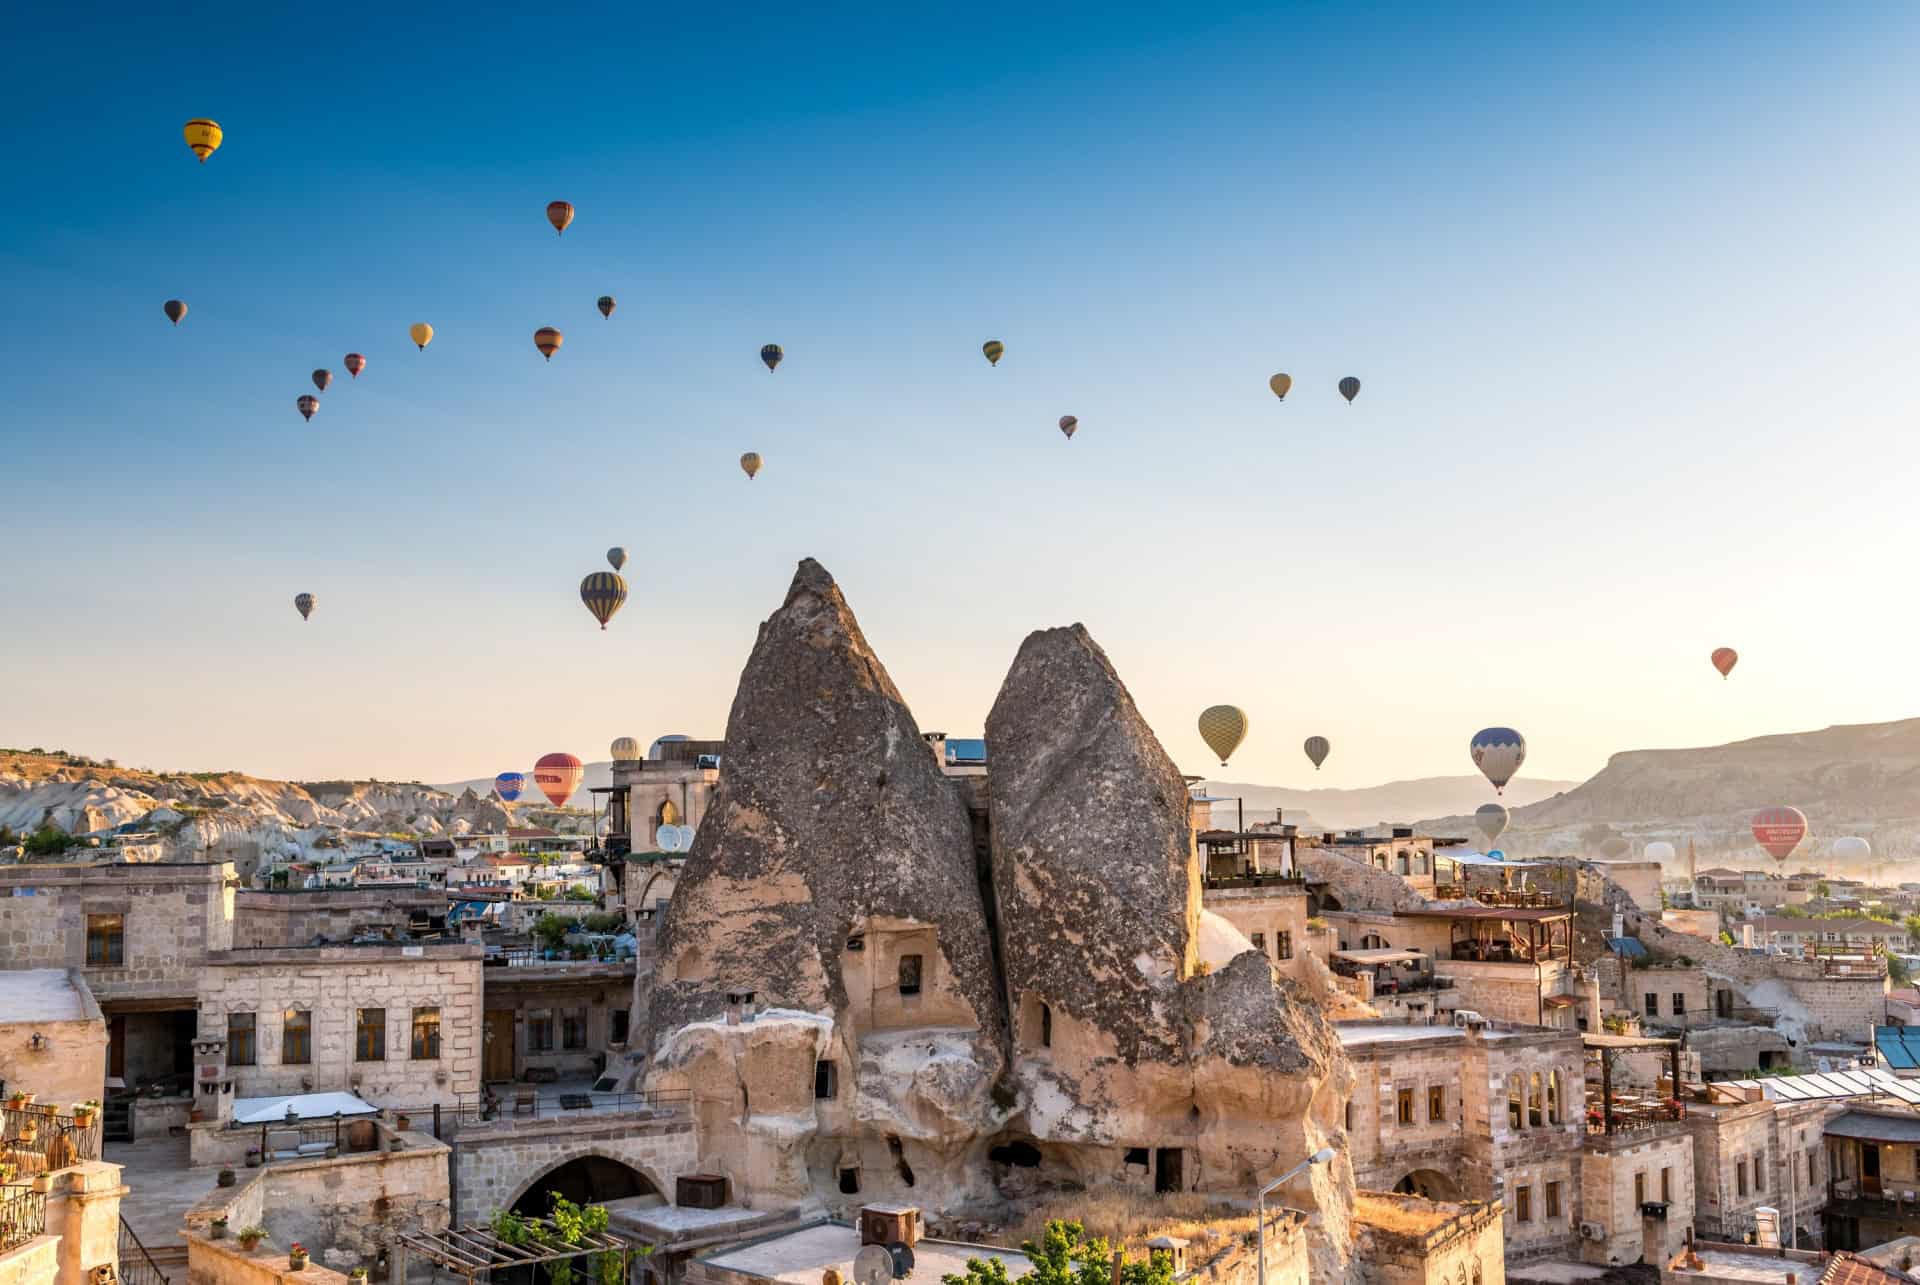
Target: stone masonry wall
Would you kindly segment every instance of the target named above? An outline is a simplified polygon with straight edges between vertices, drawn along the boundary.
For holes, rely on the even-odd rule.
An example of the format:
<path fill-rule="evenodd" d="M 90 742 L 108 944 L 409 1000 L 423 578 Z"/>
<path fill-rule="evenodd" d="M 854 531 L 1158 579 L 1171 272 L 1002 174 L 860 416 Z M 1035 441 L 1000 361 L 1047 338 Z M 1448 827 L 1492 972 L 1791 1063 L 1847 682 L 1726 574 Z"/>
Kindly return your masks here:
<path fill-rule="evenodd" d="M 463 1128 L 455 1148 L 455 1220 L 461 1223 L 485 1221 L 498 1209 L 509 1208 L 544 1176 L 563 1163 L 585 1156 L 599 1156 L 626 1163 L 672 1203 L 678 1176 L 698 1170 L 699 1158 L 691 1119 L 662 1121 L 635 1114 L 580 1117 L 523 1122 L 501 1121 Z"/>
<path fill-rule="evenodd" d="M 232 944 L 243 947 L 307 946 L 319 938 L 337 942 L 348 941 L 354 932 L 370 928 L 391 930 L 396 936 L 404 936 L 413 912 L 445 914 L 448 900 L 444 891 L 421 888 L 384 888 L 273 892 L 253 890 L 236 890 Z"/>
<path fill-rule="evenodd" d="M 79 968 L 99 1001 L 109 1006 L 116 1000 L 189 998 L 195 994 L 198 971 L 208 952 L 232 945 L 233 890 L 225 885 L 234 872 L 230 865 L 222 864 L 48 865 L 29 864 L 0 867 L 0 968 Z M 124 963 L 116 967 L 86 965 L 87 915 L 124 915 Z"/>

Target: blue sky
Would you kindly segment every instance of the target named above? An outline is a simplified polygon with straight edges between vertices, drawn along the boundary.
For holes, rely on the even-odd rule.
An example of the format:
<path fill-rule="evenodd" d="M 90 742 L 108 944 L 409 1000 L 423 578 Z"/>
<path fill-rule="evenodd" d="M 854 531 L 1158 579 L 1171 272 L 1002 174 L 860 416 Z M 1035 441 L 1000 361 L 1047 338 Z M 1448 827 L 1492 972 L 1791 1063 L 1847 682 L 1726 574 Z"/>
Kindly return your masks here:
<path fill-rule="evenodd" d="M 1233 776 L 1305 784 L 1304 736 L 1333 739 L 1321 785 L 1468 770 L 1467 736 L 1490 722 L 1524 729 L 1538 775 L 1584 776 L 1614 751 L 1917 714 L 1901 639 L 1913 629 L 1916 120 L 1920 12 L 1893 5 L 1654 7 L 1055 6 L 1040 14 L 894 6 L 577 13 L 439 8 L 285 17 L 237 9 L 188 24 L 69 7 L 0 50 L 14 130 L 0 219 L 9 373 L 0 445 L 15 547 L 0 569 L 0 743 L 58 745 L 152 766 L 451 779 L 525 765 L 552 748 L 599 758 L 613 735 L 718 734 L 754 631 L 806 554 L 833 569 L 924 727 L 975 733 L 1025 632 L 1080 619 L 1102 640 L 1182 767 L 1207 766 L 1192 717 L 1219 699 L 1245 705 L 1254 725 Z M 629 547 L 630 603 L 602 635 L 574 595 L 611 543 Z M 226 146 L 201 167 L 178 130 L 197 114 L 222 122 Z M 293 408 L 318 365 L 337 376 L 311 426 Z M 1705 659 L 1721 643 L 1744 655 L 1725 685 Z M 553 198 L 579 209 L 564 239 L 543 221 Z M 567 335 L 551 365 L 531 345 L 542 324 Z M 769 378 L 756 353 L 772 340 L 789 359 Z M 1283 406 L 1264 387 L 1276 369 L 1297 381 Z M 768 462 L 750 485 L 734 461 L 751 448 Z M 417 319 L 438 331 L 424 355 L 405 336 Z M 305 589 L 321 603 L 303 626 L 289 600 Z M 176 330 L 160 314 L 170 296 L 193 309 Z M 1333 388 L 1348 373 L 1365 381 L 1352 407 Z"/>

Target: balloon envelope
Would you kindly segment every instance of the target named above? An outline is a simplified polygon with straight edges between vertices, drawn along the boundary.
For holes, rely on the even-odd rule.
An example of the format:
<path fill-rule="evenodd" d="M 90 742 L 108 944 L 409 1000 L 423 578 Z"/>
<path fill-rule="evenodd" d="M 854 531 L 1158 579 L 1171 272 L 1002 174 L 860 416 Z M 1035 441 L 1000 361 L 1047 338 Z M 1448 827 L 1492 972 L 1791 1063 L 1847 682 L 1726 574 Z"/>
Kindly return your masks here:
<path fill-rule="evenodd" d="M 319 399 L 312 395 L 302 395 L 297 400 L 297 408 L 305 420 L 310 421 L 319 408 Z"/>
<path fill-rule="evenodd" d="M 1222 766 L 1226 766 L 1231 754 L 1244 739 L 1248 729 L 1248 720 L 1244 711 L 1232 705 L 1217 705 L 1205 709 L 1198 718 L 1198 727 L 1203 739 L 1219 758 Z"/>
<path fill-rule="evenodd" d="M 616 546 L 608 550 L 606 556 L 609 563 L 616 572 L 623 569 L 628 557 L 626 550 L 622 547 Z"/>
<path fill-rule="evenodd" d="M 621 576 L 612 572 L 594 572 L 584 578 L 580 587 L 580 598 L 605 631 L 608 622 L 624 603 L 627 596 L 627 587 Z"/>
<path fill-rule="evenodd" d="M 1623 837 L 1617 835 L 1608 838 L 1602 843 L 1601 848 L 1602 855 L 1611 860 L 1616 860 L 1626 855 L 1630 848 L 1629 842 Z"/>
<path fill-rule="evenodd" d="M 358 353 L 348 353 L 343 360 L 343 365 L 349 371 L 350 377 L 357 379 L 357 375 L 365 368 L 366 360 L 364 356 Z"/>
<path fill-rule="evenodd" d="M 1832 846 L 1831 855 L 1835 860 L 1862 861 L 1870 859 L 1872 852 L 1870 843 L 1862 837 L 1848 836 L 1835 840 Z"/>
<path fill-rule="evenodd" d="M 612 758 L 616 761 L 635 761 L 641 758 L 641 750 L 639 744 L 635 738 L 623 736 L 614 740 L 610 748 Z"/>
<path fill-rule="evenodd" d="M 1510 819 L 1509 811 L 1504 805 L 1497 803 L 1486 803 L 1475 810 L 1475 824 L 1485 836 L 1490 845 L 1497 842 L 1508 826 Z"/>
<path fill-rule="evenodd" d="M 314 595 L 303 591 L 295 596 L 294 604 L 304 620 L 309 618 L 316 601 Z"/>
<path fill-rule="evenodd" d="M 990 364 L 997 366 L 997 362 L 1004 354 L 1004 344 L 997 340 L 990 340 L 983 344 L 983 352 Z"/>
<path fill-rule="evenodd" d="M 218 123 L 208 119 L 198 118 L 187 122 L 182 129 L 186 143 L 202 163 L 222 145 L 223 132 Z"/>
<path fill-rule="evenodd" d="M 1291 388 L 1292 380 L 1290 376 L 1284 373 L 1276 373 L 1269 379 L 1269 387 L 1276 397 L 1283 400 Z"/>
<path fill-rule="evenodd" d="M 1647 844 L 1643 850 L 1642 856 L 1644 860 L 1658 862 L 1663 864 L 1673 861 L 1676 855 L 1676 851 L 1673 844 L 1665 841 L 1655 841 Z"/>
<path fill-rule="evenodd" d="M 1318 771 L 1330 752 L 1330 743 L 1326 737 L 1316 735 L 1306 739 L 1303 746 L 1304 752 Z"/>
<path fill-rule="evenodd" d="M 1060 417 L 1059 428 L 1070 441 L 1076 430 L 1078 422 L 1077 417 L 1070 415 Z"/>
<path fill-rule="evenodd" d="M 761 359 L 771 374 L 784 358 L 784 352 L 779 344 L 766 344 L 761 351 Z"/>
<path fill-rule="evenodd" d="M 1808 831 L 1808 823 L 1804 813 L 1794 807 L 1773 807 L 1755 814 L 1751 824 L 1754 837 L 1759 846 L 1779 861 L 1784 861 L 1805 837 Z"/>
<path fill-rule="evenodd" d="M 324 369 L 317 369 L 312 372 L 311 378 L 317 389 L 324 393 L 330 385 L 333 378 L 330 370 Z"/>
<path fill-rule="evenodd" d="M 434 335 L 433 327 L 428 323 L 416 323 L 410 327 L 409 333 L 412 340 L 422 352 L 431 341 Z"/>
<path fill-rule="evenodd" d="M 602 295 L 597 301 L 597 306 L 604 318 L 610 318 L 617 306 L 614 297 L 607 295 Z"/>
<path fill-rule="evenodd" d="M 163 306 L 163 311 L 170 321 L 175 325 L 188 313 L 188 306 L 181 300 L 167 300 Z"/>
<path fill-rule="evenodd" d="M 1728 676 L 1737 663 L 1738 659 L 1738 654 L 1734 649 L 1726 647 L 1715 648 L 1711 655 L 1711 663 L 1724 679 Z"/>
<path fill-rule="evenodd" d="M 743 454 L 740 458 L 740 466 L 751 481 L 763 467 L 763 460 L 759 453 L 750 451 Z"/>
<path fill-rule="evenodd" d="M 548 204 L 546 213 L 549 222 L 555 227 L 557 235 L 563 233 L 573 220 L 575 208 L 567 201 L 553 201 Z"/>
<path fill-rule="evenodd" d="M 1360 390 L 1360 382 L 1357 378 L 1349 376 L 1342 379 L 1338 386 L 1341 395 L 1350 403 L 1354 400 Z"/>
<path fill-rule="evenodd" d="M 551 327 L 542 327 L 534 333 L 535 346 L 547 360 L 563 345 L 563 335 L 558 329 Z"/>
<path fill-rule="evenodd" d="M 1470 741 L 1470 754 L 1475 764 L 1499 792 L 1519 770 L 1525 759 L 1526 749 L 1524 738 L 1512 728 L 1491 727 L 1480 730 Z"/>
<path fill-rule="evenodd" d="M 526 781 L 525 774 L 518 772 L 504 772 L 495 777 L 494 789 L 497 796 L 504 802 L 510 803 L 518 801 L 524 791 Z"/>
<path fill-rule="evenodd" d="M 556 808 L 564 805 L 580 784 L 585 771 L 581 761 L 573 755 L 557 752 L 545 755 L 536 762 L 534 773 L 535 784 Z"/>

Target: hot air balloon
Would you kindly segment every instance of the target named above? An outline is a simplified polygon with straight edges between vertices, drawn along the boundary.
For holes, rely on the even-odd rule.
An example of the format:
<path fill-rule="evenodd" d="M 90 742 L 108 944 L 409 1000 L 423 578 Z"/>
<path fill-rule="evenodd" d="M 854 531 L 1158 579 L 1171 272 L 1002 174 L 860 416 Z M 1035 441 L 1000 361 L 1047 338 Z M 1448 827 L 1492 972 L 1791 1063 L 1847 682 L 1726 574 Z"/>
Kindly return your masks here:
<path fill-rule="evenodd" d="M 1645 845 L 1642 851 L 1642 860 L 1664 864 L 1673 861 L 1676 855 L 1675 847 L 1670 843 L 1665 841 L 1654 841 Z"/>
<path fill-rule="evenodd" d="M 517 802 L 524 791 L 526 779 L 524 774 L 519 772 L 503 772 L 494 779 L 494 791 L 503 802 L 510 803 Z"/>
<path fill-rule="evenodd" d="M 312 395 L 302 395 L 297 400 L 297 408 L 306 421 L 310 421 L 319 408 L 320 404 L 318 398 Z"/>
<path fill-rule="evenodd" d="M 1866 839 L 1855 836 L 1847 836 L 1835 840 L 1831 848 L 1831 857 L 1836 861 L 1865 862 L 1871 858 L 1872 850 L 1870 843 Z"/>
<path fill-rule="evenodd" d="M 584 578 L 580 587 L 581 600 L 605 630 L 607 623 L 626 601 L 627 587 L 621 576 L 612 572 L 594 572 Z"/>
<path fill-rule="evenodd" d="M 983 344 L 983 352 L 991 366 L 997 366 L 997 362 L 1004 354 L 1005 348 L 1003 343 L 997 340 L 989 340 Z"/>
<path fill-rule="evenodd" d="M 1715 649 L 1711 654 L 1711 663 L 1724 679 L 1728 677 L 1738 661 L 1738 654 L 1734 649 L 1727 647 L 1721 647 Z"/>
<path fill-rule="evenodd" d="M 222 145 L 223 132 L 218 123 L 208 119 L 197 118 L 187 122 L 183 129 L 185 142 L 202 163 Z"/>
<path fill-rule="evenodd" d="M 1480 731 L 1470 740 L 1470 754 L 1475 764 L 1500 793 L 1519 769 L 1525 760 L 1526 748 L 1524 738 L 1515 730 L 1502 727 L 1490 727 Z"/>
<path fill-rule="evenodd" d="M 1774 807 L 1758 812 L 1752 819 L 1752 832 L 1759 846 L 1778 861 L 1784 861 L 1805 837 L 1808 831 L 1807 819 L 1799 809 L 1791 807 Z"/>
<path fill-rule="evenodd" d="M 294 599 L 294 604 L 304 620 L 308 619 L 315 605 L 316 600 L 314 594 L 303 592 L 296 595 Z"/>
<path fill-rule="evenodd" d="M 357 375 L 365 368 L 366 360 L 364 356 L 358 353 L 348 353 L 343 360 L 343 365 L 349 372 L 351 378 L 357 379 Z"/>
<path fill-rule="evenodd" d="M 1291 377 L 1284 373 L 1276 373 L 1269 379 L 1269 387 L 1278 399 L 1283 401 L 1291 387 L 1292 381 Z"/>
<path fill-rule="evenodd" d="M 1338 388 L 1342 396 L 1351 404 L 1360 391 L 1361 384 L 1357 378 L 1349 376 L 1340 380 Z"/>
<path fill-rule="evenodd" d="M 763 467 L 762 457 L 756 452 L 749 451 L 742 455 L 739 462 L 741 467 L 751 481 Z"/>
<path fill-rule="evenodd" d="M 188 306 L 181 300 L 167 300 L 163 305 L 163 312 L 176 327 L 188 312 Z"/>
<path fill-rule="evenodd" d="M 434 335 L 433 328 L 430 324 L 422 322 L 411 326 L 409 332 L 411 338 L 422 352 L 432 340 Z"/>
<path fill-rule="evenodd" d="M 542 327 L 534 333 L 535 346 L 549 362 L 554 353 L 563 345 L 563 335 L 558 329 L 551 327 Z"/>
<path fill-rule="evenodd" d="M 1477 808 L 1475 814 L 1475 824 L 1486 837 L 1489 847 L 1497 842 L 1508 826 L 1510 819 L 1509 811 L 1504 805 L 1497 803 L 1486 803 Z"/>
<path fill-rule="evenodd" d="M 555 807 L 563 807 L 578 787 L 584 775 L 583 765 L 577 757 L 566 753 L 556 752 L 542 756 L 536 763 L 533 775 L 535 783 Z"/>
<path fill-rule="evenodd" d="M 1219 758 L 1223 768 L 1234 749 L 1243 741 L 1248 729 L 1248 719 L 1243 711 L 1231 705 L 1217 705 L 1205 709 L 1198 718 L 1198 726 L 1203 739 Z"/>
<path fill-rule="evenodd" d="M 602 295 L 597 301 L 597 306 L 603 317 L 610 319 L 617 305 L 613 295 Z"/>
<path fill-rule="evenodd" d="M 771 374 L 784 358 L 784 352 L 779 344 L 768 344 L 763 346 L 759 356 Z"/>
<path fill-rule="evenodd" d="M 1058 423 L 1061 432 L 1070 440 L 1077 429 L 1078 422 L 1077 417 L 1071 415 L 1061 416 Z"/>
<path fill-rule="evenodd" d="M 1617 835 L 1607 838 L 1601 845 L 1601 855 L 1609 860 L 1617 860 L 1627 854 L 1630 848 L 1630 842 L 1623 837 Z"/>
<path fill-rule="evenodd" d="M 608 550 L 606 556 L 609 563 L 616 572 L 623 570 L 628 557 L 626 550 L 622 547 L 616 546 Z"/>
<path fill-rule="evenodd" d="M 635 738 L 622 736 L 611 743 L 610 751 L 613 759 L 620 762 L 635 761 L 641 759 L 641 747 Z"/>
<path fill-rule="evenodd" d="M 324 393 L 332 382 L 333 377 L 329 369 L 317 369 L 312 372 L 311 378 L 317 389 Z"/>
<path fill-rule="evenodd" d="M 574 208 L 569 202 L 556 200 L 549 203 L 546 210 L 547 218 L 556 230 L 556 235 L 563 234 L 574 218 Z"/>
<path fill-rule="evenodd" d="M 1330 743 L 1326 737 L 1315 735 L 1306 739 L 1303 748 L 1306 755 L 1318 771 L 1330 752 Z"/>

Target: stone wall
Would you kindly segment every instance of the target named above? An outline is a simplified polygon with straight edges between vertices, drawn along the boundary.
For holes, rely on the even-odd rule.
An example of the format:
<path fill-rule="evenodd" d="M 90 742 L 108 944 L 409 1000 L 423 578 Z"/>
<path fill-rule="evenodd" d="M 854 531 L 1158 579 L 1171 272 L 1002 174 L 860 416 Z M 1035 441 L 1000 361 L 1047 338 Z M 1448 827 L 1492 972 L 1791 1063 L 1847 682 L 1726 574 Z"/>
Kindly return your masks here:
<path fill-rule="evenodd" d="M 51 992 L 46 998 L 61 1002 L 59 1010 L 70 1015 L 63 1020 L 45 1020 L 21 1013 L 29 1006 L 23 1000 L 19 1009 L 9 1013 L 6 1002 L 0 1000 L 0 1080 L 9 1088 L 35 1093 L 40 1101 L 66 1110 L 79 1101 L 101 1099 L 104 1091 L 107 1044 L 106 1024 L 79 971 L 38 970 L 32 974 L 36 989 Z M 36 1036 L 43 1040 L 43 1048 L 33 1047 Z"/>
<path fill-rule="evenodd" d="M 512 1077 L 521 1079 L 529 1069 L 550 1070 L 566 1078 L 592 1077 L 604 1066 L 611 1039 L 611 1015 L 631 1012 L 635 982 L 635 965 L 631 963 L 555 963 L 483 970 L 485 1012 L 511 1014 L 512 1038 Z M 536 1029 L 532 1018 L 543 1016 L 550 1022 L 551 1048 L 535 1047 Z M 567 1014 L 580 1016 L 582 1037 L 576 1047 L 567 1047 Z"/>
<path fill-rule="evenodd" d="M 298 1274 L 291 1271 L 286 1248 L 264 1241 L 251 1252 L 245 1250 L 233 1239 L 212 1240 L 203 1235 L 188 1235 L 186 1239 L 188 1252 L 187 1285 L 349 1285 L 348 1276 L 311 1261 Z"/>
<path fill-rule="evenodd" d="M 1693 1140 L 1698 1234 L 1705 1239 L 1740 1241 L 1753 1227 L 1753 1209 L 1763 1206 L 1785 1209 L 1781 1194 L 1777 1189 L 1779 1176 L 1769 1158 L 1775 1126 L 1775 1103 L 1763 1101 L 1735 1106 L 1691 1109 L 1684 1125 Z"/>
<path fill-rule="evenodd" d="M 42 1177 L 47 1190 L 45 1232 L 59 1238 L 57 1278 L 61 1285 L 89 1285 L 94 1270 L 103 1266 L 119 1267 L 120 1202 L 129 1189 L 122 1183 L 121 1165 L 102 1162 L 84 1162 Z"/>
<path fill-rule="evenodd" d="M 281 891 L 237 890 L 234 896 L 233 945 L 245 947 L 307 946 L 320 939 L 332 942 L 348 942 L 357 931 L 381 930 L 403 938 L 414 913 L 444 916 L 447 908 L 447 895 L 440 890 L 405 887 L 384 888 Z"/>
<path fill-rule="evenodd" d="M 1599 1225 L 1602 1237 L 1580 1239 L 1581 1260 L 1596 1265 L 1619 1265 L 1643 1262 L 1663 1265 L 1681 1246 L 1686 1230 L 1695 1224 L 1694 1138 L 1674 1124 L 1642 1132 L 1595 1139 L 1582 1154 L 1581 1221 Z M 1644 1202 L 1660 1202 L 1663 1191 L 1668 1194 L 1665 1220 L 1644 1217 L 1636 1194 L 1643 1192 Z"/>
<path fill-rule="evenodd" d="M 59 1242 L 56 1237 L 41 1235 L 18 1247 L 0 1254 L 0 1285 L 50 1285 L 59 1280 Z"/>
<path fill-rule="evenodd" d="M 1572 1029 L 1570 1011 L 1545 1004 L 1545 997 L 1560 995 L 1574 989 L 1563 964 L 1547 961 L 1538 965 L 1519 963 L 1492 963 L 1440 959 L 1435 962 L 1435 976 L 1453 981 L 1453 993 L 1444 1000 L 1448 1008 L 1475 1011 L 1492 1020 L 1528 1025 L 1546 1025 Z"/>
<path fill-rule="evenodd" d="M 234 909 L 233 869 L 228 863 L 109 865 L 26 864 L 0 868 L 0 968 L 81 968 L 97 1000 L 110 1007 L 118 1000 L 189 999 L 195 994 L 198 969 L 209 951 L 231 947 Z M 113 914 L 124 916 L 124 952 L 121 966 L 89 966 L 86 960 L 87 916 Z"/>
<path fill-rule="evenodd" d="M 486 1220 L 497 1210 L 510 1207 L 552 1169 L 573 1159 L 592 1155 L 621 1162 L 638 1173 L 671 1203 L 679 1176 L 702 1168 L 690 1118 L 658 1119 L 646 1111 L 515 1122 L 506 1120 L 463 1126 L 454 1151 L 455 1219 L 462 1224 Z"/>
<path fill-rule="evenodd" d="M 1296 982 L 1308 983 L 1307 960 L 1309 954 L 1307 902 L 1305 884 L 1273 881 L 1249 886 L 1207 886 L 1202 895 L 1202 908 L 1222 916 L 1267 955 L 1281 975 Z"/>
<path fill-rule="evenodd" d="M 1507 1253 L 1511 1260 L 1571 1255 L 1576 1234 L 1574 1219 L 1580 1196 L 1579 1150 L 1584 1139 L 1584 1050 L 1578 1034 L 1534 1030 L 1490 1032 L 1467 1042 L 1463 1083 L 1467 1086 L 1463 1172 L 1468 1176 L 1472 1198 L 1497 1200 L 1504 1205 Z M 1517 1219 L 1518 1189 L 1528 1188 L 1531 1217 L 1525 1223 Z M 1548 1184 L 1558 1184 L 1560 1214 L 1548 1216 Z M 1511 1103 L 1516 1081 L 1523 1094 L 1517 1127 Z M 1534 1083 L 1537 1075 L 1540 1083 L 1539 1123 L 1534 1123 Z M 1551 1107 L 1558 1096 L 1558 1120 Z"/>
<path fill-rule="evenodd" d="M 231 1012 L 251 1012 L 255 1021 L 255 1066 L 234 1065 L 228 1048 L 228 1071 L 238 1097 L 351 1090 L 375 1104 L 413 1107 L 434 1102 L 453 1103 L 463 1094 L 477 1094 L 480 1081 L 481 947 L 472 945 L 438 944 L 418 946 L 352 946 L 225 951 L 211 955 L 199 981 L 200 1029 L 205 1036 L 225 1038 Z M 356 1058 L 356 1016 L 361 1007 L 385 1010 L 384 1060 L 361 1061 Z M 310 1063 L 284 1062 L 284 1013 L 293 1007 L 311 1014 Z M 413 1059 L 410 1032 L 415 1009 L 439 1009 L 440 1057 Z"/>
<path fill-rule="evenodd" d="M 1506 1278 L 1502 1210 L 1498 1204 L 1448 1204 L 1397 1194 L 1364 1191 L 1356 1203 L 1356 1217 L 1363 1247 L 1359 1257 L 1362 1280 L 1369 1285 L 1455 1285 L 1462 1280 L 1474 1285 L 1503 1285 Z"/>

